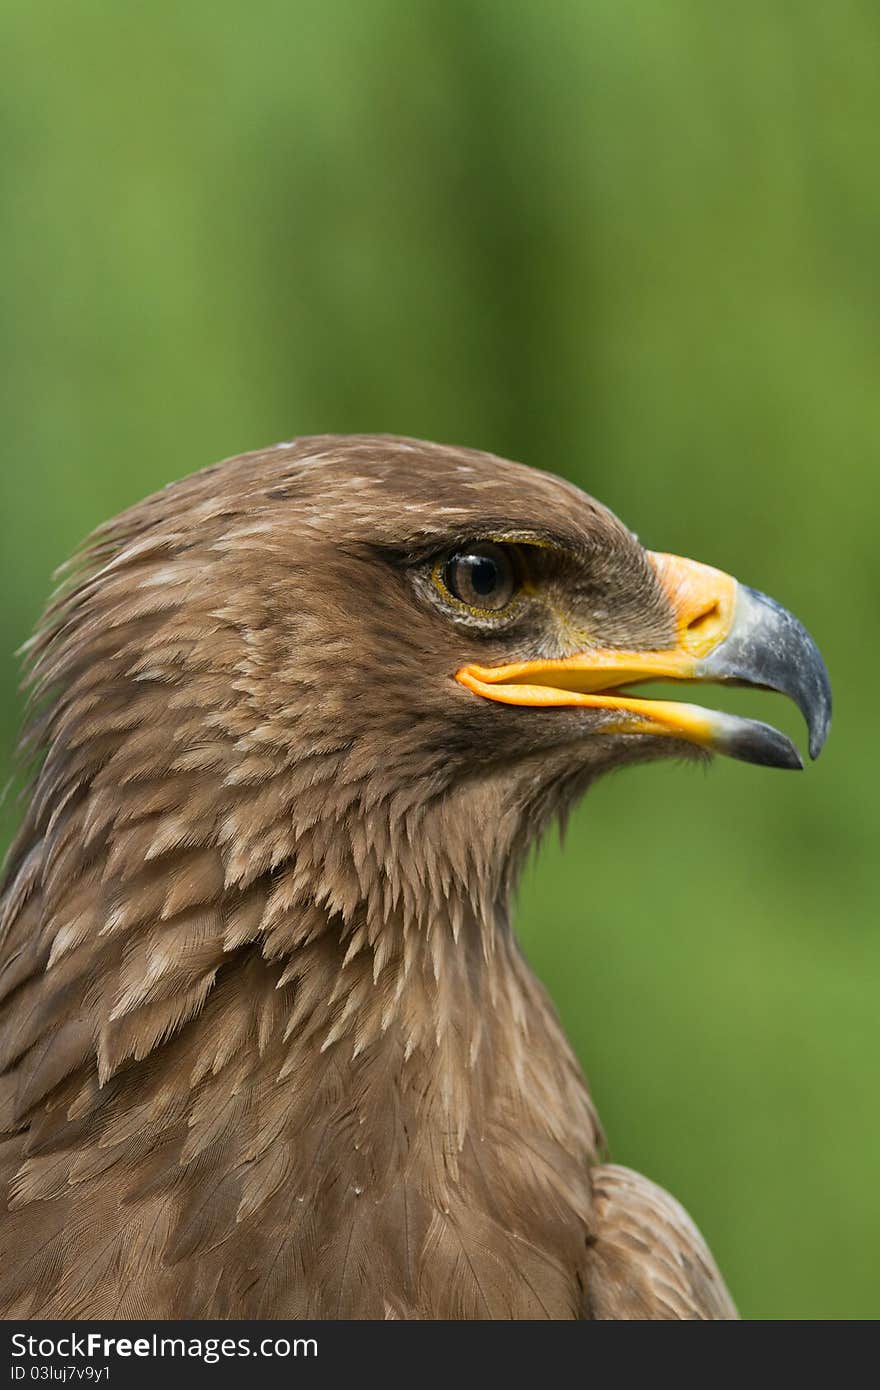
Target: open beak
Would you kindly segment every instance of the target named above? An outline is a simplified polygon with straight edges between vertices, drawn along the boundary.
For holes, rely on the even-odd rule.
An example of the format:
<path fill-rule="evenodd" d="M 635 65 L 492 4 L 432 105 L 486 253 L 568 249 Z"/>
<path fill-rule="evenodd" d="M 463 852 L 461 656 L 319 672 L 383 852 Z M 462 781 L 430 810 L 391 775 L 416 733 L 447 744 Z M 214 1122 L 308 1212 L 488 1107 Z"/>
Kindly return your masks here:
<path fill-rule="evenodd" d="M 647 553 L 676 618 L 676 642 L 670 649 L 654 651 L 591 648 L 557 660 L 536 660 L 496 667 L 468 665 L 456 672 L 457 681 L 482 697 L 519 706 L 582 707 L 614 712 L 619 717 L 602 725 L 602 732 L 671 736 L 747 762 L 776 767 L 800 768 L 804 765 L 796 748 L 785 735 L 765 723 L 679 702 L 638 698 L 621 692 L 620 687 L 647 681 L 664 680 L 742 684 L 779 691 L 795 701 L 808 724 L 810 757 L 816 758 L 824 745 L 831 718 L 831 691 L 827 671 L 813 639 L 796 618 L 774 600 L 711 567 L 676 556 Z"/>

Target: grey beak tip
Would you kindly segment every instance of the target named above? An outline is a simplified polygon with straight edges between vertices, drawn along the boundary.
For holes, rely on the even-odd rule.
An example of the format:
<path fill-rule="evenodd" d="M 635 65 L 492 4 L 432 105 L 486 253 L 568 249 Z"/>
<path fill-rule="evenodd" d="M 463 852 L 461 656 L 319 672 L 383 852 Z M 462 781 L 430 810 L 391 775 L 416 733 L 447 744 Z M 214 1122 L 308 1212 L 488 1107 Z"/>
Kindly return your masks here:
<path fill-rule="evenodd" d="M 826 668 L 819 657 L 819 690 L 812 708 L 812 717 L 809 721 L 809 751 L 811 759 L 815 760 L 822 751 L 830 731 L 832 711 L 832 699 L 830 683 Z"/>
<path fill-rule="evenodd" d="M 777 734 L 777 738 L 771 741 L 768 736 L 765 754 L 760 760 L 761 764 L 785 770 L 804 771 L 804 761 L 797 747 L 789 740 L 781 735 Z"/>
<path fill-rule="evenodd" d="M 798 705 L 808 725 L 809 757 L 814 761 L 822 751 L 830 729 L 832 698 L 829 676 L 816 644 L 802 624 L 780 604 L 759 591 L 741 585 L 737 625 L 719 652 L 719 658 L 733 659 L 737 667 L 736 676 L 787 695 Z M 777 765 L 796 766 L 793 762 Z"/>
<path fill-rule="evenodd" d="M 787 736 L 768 724 L 759 721 L 724 715 L 719 718 L 719 733 L 717 737 L 717 747 L 729 756 L 754 765 L 789 770 L 803 770 L 804 764 L 798 749 Z"/>
<path fill-rule="evenodd" d="M 823 720 L 821 724 L 810 733 L 809 744 L 809 753 L 811 760 L 815 761 L 819 756 L 822 751 L 828 736 L 830 728 L 830 715 Z"/>

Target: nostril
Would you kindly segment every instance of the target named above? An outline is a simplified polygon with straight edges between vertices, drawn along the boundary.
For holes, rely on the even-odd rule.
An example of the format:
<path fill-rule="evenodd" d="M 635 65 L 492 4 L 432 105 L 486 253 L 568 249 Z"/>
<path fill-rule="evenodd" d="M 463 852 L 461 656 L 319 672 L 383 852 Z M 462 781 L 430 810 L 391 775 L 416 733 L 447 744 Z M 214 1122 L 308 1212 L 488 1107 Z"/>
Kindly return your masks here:
<path fill-rule="evenodd" d="M 720 606 L 716 600 L 712 605 L 699 614 L 688 623 L 687 628 L 688 633 L 697 637 L 720 619 Z"/>

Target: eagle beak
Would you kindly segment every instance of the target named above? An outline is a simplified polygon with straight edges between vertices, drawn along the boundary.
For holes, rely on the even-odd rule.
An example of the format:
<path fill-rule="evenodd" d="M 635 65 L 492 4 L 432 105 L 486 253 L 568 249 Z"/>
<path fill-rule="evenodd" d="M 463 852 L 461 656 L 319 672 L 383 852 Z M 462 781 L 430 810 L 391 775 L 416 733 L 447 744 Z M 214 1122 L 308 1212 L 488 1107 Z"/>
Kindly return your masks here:
<path fill-rule="evenodd" d="M 456 672 L 457 681 L 484 698 L 520 706 L 581 707 L 613 712 L 620 717 L 603 724 L 601 732 L 670 736 L 753 764 L 800 769 L 804 765 L 796 748 L 785 735 L 765 723 L 678 702 L 638 698 L 621 692 L 620 687 L 651 680 L 728 683 L 770 689 L 789 696 L 799 707 L 808 725 L 810 757 L 817 758 L 827 737 L 831 714 L 831 688 L 826 668 L 812 637 L 793 615 L 769 597 L 708 566 L 675 556 L 648 552 L 648 556 L 675 616 L 676 641 L 669 649 L 641 651 L 592 647 L 558 660 L 536 660 L 496 667 L 469 665 Z"/>

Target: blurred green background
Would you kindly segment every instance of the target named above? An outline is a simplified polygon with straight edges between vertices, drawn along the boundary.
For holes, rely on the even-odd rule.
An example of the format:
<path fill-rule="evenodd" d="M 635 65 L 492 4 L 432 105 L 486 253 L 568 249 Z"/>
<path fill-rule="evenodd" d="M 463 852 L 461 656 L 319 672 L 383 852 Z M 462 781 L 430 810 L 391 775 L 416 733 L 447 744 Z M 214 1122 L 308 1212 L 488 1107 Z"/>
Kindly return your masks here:
<path fill-rule="evenodd" d="M 596 788 L 572 824 L 564 851 L 548 843 L 527 876 L 518 919 L 529 955 L 552 991 L 588 1070 L 615 1156 L 671 1188 L 700 1222 L 747 1317 L 844 1318 L 880 1315 L 880 1065 L 876 737 L 880 315 L 880 10 L 863 0 L 750 0 L 725 8 L 698 0 L 432 0 L 88 2 L 49 7 L 4 0 L 0 265 L 3 304 L 0 763 L 9 768 L 20 707 L 12 652 L 31 631 L 57 565 L 92 526 L 151 490 L 220 457 L 310 431 L 394 431 L 486 448 L 567 474 L 618 511 L 648 544 L 707 560 L 768 591 L 797 611 L 821 643 L 836 687 L 836 725 L 824 759 L 800 778 L 724 762 L 703 773 L 670 765 L 629 772 Z M 762 698 L 736 694 L 740 712 L 765 713 Z M 803 736 L 774 701 L 771 719 Z"/>

